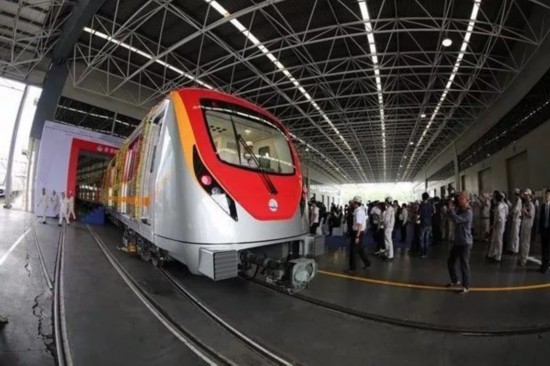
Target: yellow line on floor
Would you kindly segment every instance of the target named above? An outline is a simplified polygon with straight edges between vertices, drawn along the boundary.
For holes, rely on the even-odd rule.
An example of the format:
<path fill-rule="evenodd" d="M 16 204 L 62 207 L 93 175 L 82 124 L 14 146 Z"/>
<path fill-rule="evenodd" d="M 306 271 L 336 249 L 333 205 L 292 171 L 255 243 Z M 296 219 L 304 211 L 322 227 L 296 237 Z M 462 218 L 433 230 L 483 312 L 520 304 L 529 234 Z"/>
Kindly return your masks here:
<path fill-rule="evenodd" d="M 390 286 L 406 288 L 440 291 L 456 291 L 460 288 L 448 288 L 444 286 L 432 285 L 427 285 L 399 282 L 375 279 L 359 276 L 353 276 L 340 273 L 323 270 L 318 270 L 318 273 L 330 276 L 353 280 L 367 283 Z M 540 284 L 536 284 L 519 286 L 505 287 L 471 287 L 469 291 L 484 292 L 493 292 L 516 291 L 521 291 L 550 288 L 550 283 L 544 283 Z"/>

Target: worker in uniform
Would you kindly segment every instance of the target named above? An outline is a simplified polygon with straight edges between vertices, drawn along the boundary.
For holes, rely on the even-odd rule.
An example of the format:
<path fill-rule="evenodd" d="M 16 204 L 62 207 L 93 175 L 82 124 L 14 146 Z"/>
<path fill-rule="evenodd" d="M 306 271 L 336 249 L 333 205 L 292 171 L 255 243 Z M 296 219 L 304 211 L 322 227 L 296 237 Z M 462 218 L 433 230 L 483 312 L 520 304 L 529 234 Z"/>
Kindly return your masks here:
<path fill-rule="evenodd" d="M 310 216 L 310 221 L 309 219 L 310 227 L 310 234 L 312 235 L 316 235 L 316 232 L 319 225 L 319 215 L 320 211 L 315 201 L 311 201 Z"/>
<path fill-rule="evenodd" d="M 508 248 L 509 246 L 508 244 L 510 236 L 509 234 L 510 232 L 510 225 L 512 221 L 510 215 L 511 217 L 510 213 L 512 208 L 512 203 L 507 197 L 505 192 L 502 191 L 500 192 L 503 198 L 502 202 L 505 204 L 506 216 L 504 227 L 503 240 L 503 248 Z"/>
<path fill-rule="evenodd" d="M 490 199 L 486 196 L 488 195 L 483 195 L 481 199 L 481 228 L 483 237 L 482 238 L 484 241 L 488 241 L 488 239 L 490 231 Z"/>
<path fill-rule="evenodd" d="M 384 227 L 384 233 L 385 255 L 384 259 L 389 261 L 393 260 L 394 255 L 392 235 L 395 223 L 395 218 L 394 209 L 392 203 L 391 197 L 387 197 L 385 201 L 385 210 L 382 215 L 382 220 Z"/>
<path fill-rule="evenodd" d="M 72 191 L 69 191 L 68 204 L 68 216 L 67 216 L 69 220 L 67 221 L 68 223 L 71 218 L 71 215 L 73 220 L 76 220 L 76 215 L 74 209 L 75 203 L 75 199 L 73 194 Z"/>
<path fill-rule="evenodd" d="M 491 242 L 488 255 L 488 259 L 497 262 L 501 262 L 503 244 L 503 240 L 504 230 L 506 222 L 507 208 L 506 204 L 503 201 L 503 196 L 501 192 L 495 190 L 494 194 L 494 198 L 496 202 L 494 217 L 494 224 L 492 230 L 492 235 Z"/>
<path fill-rule="evenodd" d="M 363 245 L 364 232 L 366 227 L 367 214 L 366 209 L 362 204 L 362 200 L 360 196 L 354 196 L 352 203 L 352 208 L 354 211 L 354 218 L 352 230 L 352 234 L 350 237 L 349 260 L 349 267 L 347 272 L 356 272 L 356 255 L 358 254 L 364 264 L 364 268 L 368 268 L 370 266 L 370 262 L 364 250 Z"/>
<path fill-rule="evenodd" d="M 46 216 L 47 210 L 49 206 L 49 198 L 46 192 L 46 188 L 42 188 L 42 192 L 39 198 L 38 199 L 38 213 L 41 213 L 42 219 L 42 223 L 46 225 Z"/>
<path fill-rule="evenodd" d="M 529 189 L 525 189 L 523 196 L 523 204 L 521 216 L 522 216 L 520 238 L 520 265 L 524 266 L 527 262 L 527 257 L 528 257 L 530 248 L 532 227 L 534 222 L 535 216 L 535 206 L 532 201 L 532 191 Z"/>
<path fill-rule="evenodd" d="M 510 226 L 508 244 L 508 250 L 513 254 L 518 254 L 519 248 L 519 243 L 520 227 L 522 220 L 521 214 L 522 212 L 522 200 L 520 196 L 520 191 L 517 187 L 514 191 L 515 200 L 512 204 L 510 215 Z"/>
<path fill-rule="evenodd" d="M 59 194 L 58 196 L 55 190 L 53 190 L 52 193 L 52 195 L 50 199 L 51 206 L 53 210 L 54 215 L 58 216 L 57 215 L 59 211 Z"/>
<path fill-rule="evenodd" d="M 62 226 L 62 222 L 64 218 L 68 226 L 69 224 L 70 226 L 69 213 L 69 199 L 66 197 L 64 192 L 61 192 L 60 202 L 59 209 L 59 219 L 58 226 Z"/>

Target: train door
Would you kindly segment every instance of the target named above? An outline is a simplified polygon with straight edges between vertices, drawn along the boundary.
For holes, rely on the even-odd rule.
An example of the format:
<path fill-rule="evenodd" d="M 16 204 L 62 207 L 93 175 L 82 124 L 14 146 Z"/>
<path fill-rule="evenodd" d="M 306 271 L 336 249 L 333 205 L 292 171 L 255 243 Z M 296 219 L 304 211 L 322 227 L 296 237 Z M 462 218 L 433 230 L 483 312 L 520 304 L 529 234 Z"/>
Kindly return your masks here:
<path fill-rule="evenodd" d="M 169 104 L 167 99 L 160 104 L 156 110 L 152 112 L 150 128 L 147 138 L 149 142 L 147 144 L 147 150 L 144 167 L 143 168 L 141 197 L 143 197 L 143 203 L 141 213 L 141 221 L 146 224 L 151 224 L 150 217 L 151 213 L 152 201 L 154 192 L 151 191 L 152 179 L 154 169 L 155 161 L 157 158 L 157 147 L 159 143 L 162 129 L 164 122 L 166 109 Z"/>

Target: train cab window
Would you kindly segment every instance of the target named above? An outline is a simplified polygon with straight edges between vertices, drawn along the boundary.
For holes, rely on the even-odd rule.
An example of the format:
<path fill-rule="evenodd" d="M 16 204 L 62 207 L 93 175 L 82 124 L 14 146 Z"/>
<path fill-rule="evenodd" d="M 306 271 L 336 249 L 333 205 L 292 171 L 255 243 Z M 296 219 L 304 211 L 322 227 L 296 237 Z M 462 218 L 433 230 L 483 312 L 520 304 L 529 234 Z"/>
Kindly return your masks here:
<path fill-rule="evenodd" d="M 264 171 L 271 174 L 293 174 L 295 169 L 290 146 L 285 134 L 274 124 L 258 114 L 241 109 L 233 111 L 229 105 L 217 106 L 203 106 L 204 114 L 213 145 L 219 159 L 226 163 L 249 169 Z"/>

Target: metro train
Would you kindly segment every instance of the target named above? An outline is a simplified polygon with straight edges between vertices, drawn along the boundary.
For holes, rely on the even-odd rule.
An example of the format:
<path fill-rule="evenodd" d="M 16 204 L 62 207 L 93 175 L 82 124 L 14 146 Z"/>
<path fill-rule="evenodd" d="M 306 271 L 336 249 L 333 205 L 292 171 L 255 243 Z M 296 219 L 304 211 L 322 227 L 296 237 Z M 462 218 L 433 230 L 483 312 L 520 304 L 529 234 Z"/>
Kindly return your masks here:
<path fill-rule="evenodd" d="M 234 96 L 206 89 L 186 88 L 172 92 L 150 112 L 123 145 L 118 153 L 109 163 L 105 173 L 102 200 L 112 221 L 124 227 L 123 249 L 137 254 L 156 265 L 162 265 L 164 261 L 173 259 L 185 264 L 191 272 L 219 280 L 260 269 L 268 282 L 290 289 L 299 290 L 315 277 L 318 264 L 303 250 L 314 241 L 307 234 L 307 197 L 297 153 L 287 130 L 276 118 L 256 105 Z"/>

